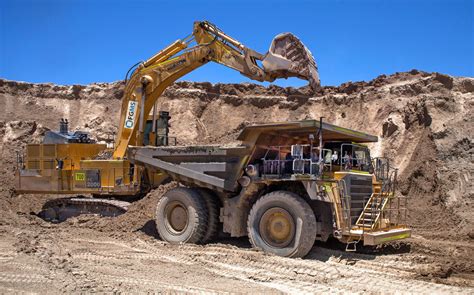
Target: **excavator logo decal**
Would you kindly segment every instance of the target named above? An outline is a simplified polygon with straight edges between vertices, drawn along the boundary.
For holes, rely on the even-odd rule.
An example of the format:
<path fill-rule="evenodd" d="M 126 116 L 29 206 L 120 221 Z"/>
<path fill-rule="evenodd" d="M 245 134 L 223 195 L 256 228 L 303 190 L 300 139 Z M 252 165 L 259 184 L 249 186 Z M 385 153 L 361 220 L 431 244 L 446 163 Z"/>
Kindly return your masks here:
<path fill-rule="evenodd" d="M 129 101 L 128 106 L 127 117 L 126 115 L 124 127 L 130 129 L 132 129 L 133 128 L 136 114 L 136 108 L 137 102 L 135 101 Z"/>

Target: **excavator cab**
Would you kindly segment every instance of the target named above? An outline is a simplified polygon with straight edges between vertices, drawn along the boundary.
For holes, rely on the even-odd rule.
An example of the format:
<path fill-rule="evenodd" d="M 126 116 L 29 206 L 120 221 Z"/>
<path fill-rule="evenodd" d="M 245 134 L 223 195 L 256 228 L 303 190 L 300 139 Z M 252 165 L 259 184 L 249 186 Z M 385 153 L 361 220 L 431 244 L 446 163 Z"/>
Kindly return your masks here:
<path fill-rule="evenodd" d="M 170 145 L 175 146 L 177 143 L 177 138 L 169 136 L 170 121 L 171 117 L 168 112 L 164 111 L 160 111 L 157 119 L 156 116 L 149 116 L 149 117 L 145 125 L 144 134 L 144 145 L 159 146 L 166 146 Z"/>

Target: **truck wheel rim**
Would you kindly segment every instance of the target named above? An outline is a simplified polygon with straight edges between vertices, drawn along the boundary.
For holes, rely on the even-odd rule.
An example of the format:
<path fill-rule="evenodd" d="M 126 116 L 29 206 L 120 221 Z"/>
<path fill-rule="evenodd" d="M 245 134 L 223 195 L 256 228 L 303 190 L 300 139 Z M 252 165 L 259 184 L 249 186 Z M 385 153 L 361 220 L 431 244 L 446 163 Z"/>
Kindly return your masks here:
<path fill-rule="evenodd" d="M 186 228 L 188 223 L 188 212 L 185 206 L 181 202 L 175 201 L 167 205 L 165 209 L 165 213 L 167 226 L 172 233 L 179 233 L 183 232 Z"/>
<path fill-rule="evenodd" d="M 295 233 L 295 224 L 293 218 L 289 212 L 282 208 L 278 207 L 274 207 L 269 209 L 265 212 L 260 220 L 259 227 L 260 234 L 263 239 L 268 245 L 279 248 L 282 248 L 287 246 L 293 241 Z"/>

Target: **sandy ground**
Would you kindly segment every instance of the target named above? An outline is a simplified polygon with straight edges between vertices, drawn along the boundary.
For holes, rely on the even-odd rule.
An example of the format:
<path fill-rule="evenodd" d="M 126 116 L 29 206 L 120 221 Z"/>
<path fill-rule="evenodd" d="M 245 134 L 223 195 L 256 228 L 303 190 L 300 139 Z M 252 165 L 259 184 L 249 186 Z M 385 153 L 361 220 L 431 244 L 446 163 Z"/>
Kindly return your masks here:
<path fill-rule="evenodd" d="M 160 240 L 153 221 L 154 208 L 159 198 L 176 184 L 171 183 L 152 192 L 143 199 L 134 203 L 126 214 L 113 218 L 102 218 L 95 216 L 80 216 L 59 224 L 52 224 L 44 221 L 35 215 L 44 201 L 31 202 L 29 195 L 12 197 L 10 209 L 0 217 L 0 292 L 126 292 L 243 293 L 311 293 L 334 292 L 395 293 L 459 293 L 472 294 L 474 290 L 474 275 L 472 271 L 472 256 L 474 246 L 471 242 L 433 240 L 417 233 L 409 240 L 380 247 L 359 247 L 357 252 L 346 252 L 343 245 L 334 240 L 324 243 L 317 243 L 304 259 L 282 258 L 252 249 L 246 238 L 221 238 L 208 245 L 171 245 Z"/>
<path fill-rule="evenodd" d="M 16 194 L 14 177 L 16 153 L 27 143 L 40 142 L 45 130 L 56 129 L 58 118 L 67 117 L 74 128 L 89 130 L 101 141 L 113 138 L 118 119 L 122 83 L 65 86 L 0 80 L 0 293 L 34 292 L 40 293 L 77 292 L 123 292 L 248 293 L 252 292 L 283 293 L 351 292 L 368 293 L 474 293 L 474 190 L 472 184 L 474 169 L 474 79 L 415 71 L 388 76 L 382 75 L 369 82 L 346 83 L 336 87 L 326 87 L 313 96 L 306 88 L 261 87 L 253 84 L 218 84 L 181 82 L 173 85 L 164 93 L 161 108 L 172 113 L 172 132 L 181 144 L 220 143 L 232 142 L 242 127 L 253 122 L 296 120 L 325 116 L 328 122 L 378 135 L 381 141 L 371 146 L 373 156 L 387 155 L 400 170 L 400 185 L 398 193 L 411 197 L 408 221 L 414 232 L 412 239 L 378 248 L 359 247 L 357 254 L 345 252 L 343 246 L 334 241 L 316 245 L 305 259 L 290 259 L 272 256 L 252 249 L 246 239 L 222 239 L 205 246 L 187 245 L 173 246 L 160 241 L 155 229 L 153 212 L 159 197 L 170 185 L 158 189 L 132 205 L 128 213 L 116 218 L 78 217 L 61 224 L 49 224 L 36 216 L 45 201 L 57 196 Z"/>
<path fill-rule="evenodd" d="M 171 245 L 161 241 L 145 230 L 134 232 L 110 232 L 84 227 L 79 218 L 66 225 L 55 225 L 44 222 L 33 216 L 23 216 L 24 221 L 30 226 L 16 227 L 0 225 L 0 258 L 1 262 L 0 277 L 0 292 L 16 293 L 21 292 L 128 292 L 243 293 L 310 293 L 333 292 L 396 293 L 474 293 L 473 274 L 450 275 L 450 270 L 434 262 L 443 251 L 458 252 L 458 258 L 474 251 L 472 243 L 447 243 L 437 248 L 424 249 L 424 245 L 433 245 L 436 241 L 426 241 L 422 236 L 416 236 L 405 243 L 386 248 L 378 252 L 374 249 L 360 249 L 363 253 L 349 253 L 344 251 L 335 243 L 316 245 L 305 259 L 282 258 L 253 250 L 246 239 L 227 239 L 203 246 L 193 245 Z M 413 243 L 420 246 L 416 251 L 411 250 Z"/>

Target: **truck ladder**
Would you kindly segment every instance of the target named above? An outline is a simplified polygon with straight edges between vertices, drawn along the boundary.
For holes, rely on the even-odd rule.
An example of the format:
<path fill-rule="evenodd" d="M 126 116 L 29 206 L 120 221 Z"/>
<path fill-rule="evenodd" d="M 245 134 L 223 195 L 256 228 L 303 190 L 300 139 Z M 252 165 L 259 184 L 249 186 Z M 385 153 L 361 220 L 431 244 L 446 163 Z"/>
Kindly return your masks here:
<path fill-rule="evenodd" d="M 390 198 L 394 195 L 389 192 L 385 192 L 382 190 L 381 192 L 377 192 L 373 193 L 364 208 L 361 214 L 356 222 L 356 226 L 363 228 L 365 230 L 369 229 L 370 230 L 374 229 L 379 220 L 382 213 Z"/>
<path fill-rule="evenodd" d="M 395 196 L 396 185 L 397 181 L 397 170 L 393 170 L 386 178 L 381 179 L 382 183 L 381 187 L 378 191 L 374 191 L 369 199 L 357 221 L 355 225 L 362 229 L 363 231 L 367 230 L 371 230 L 375 229 L 381 218 L 387 205 L 391 199 Z"/>

